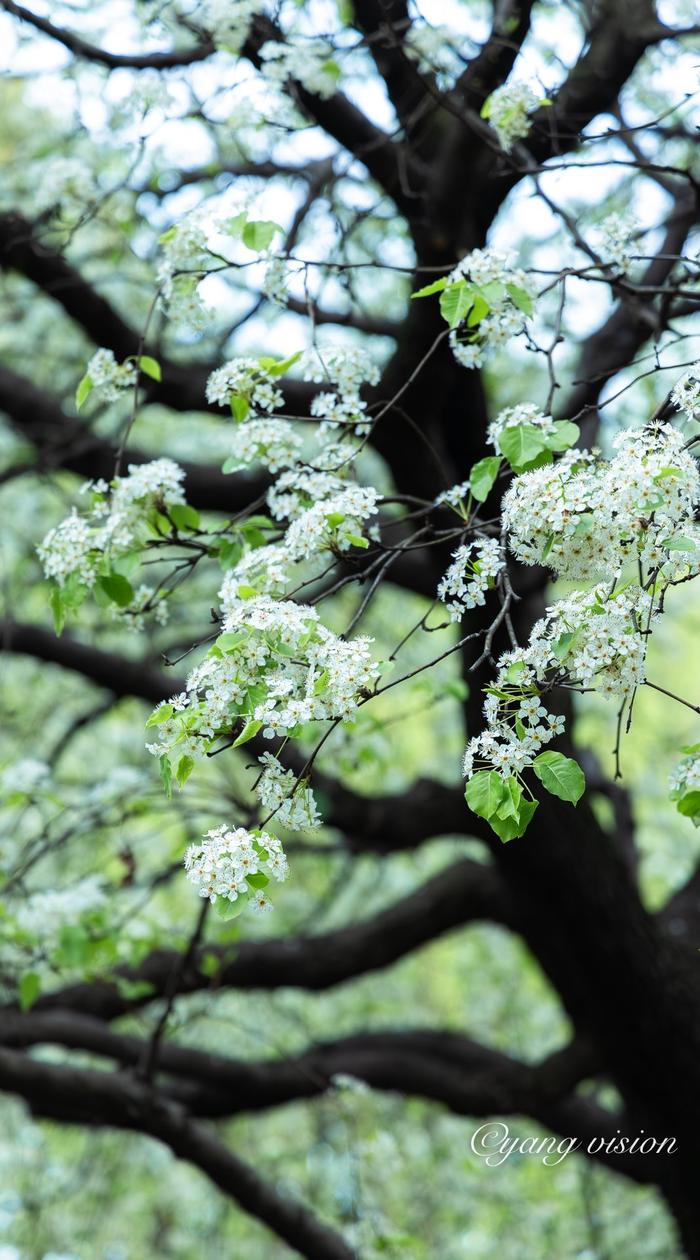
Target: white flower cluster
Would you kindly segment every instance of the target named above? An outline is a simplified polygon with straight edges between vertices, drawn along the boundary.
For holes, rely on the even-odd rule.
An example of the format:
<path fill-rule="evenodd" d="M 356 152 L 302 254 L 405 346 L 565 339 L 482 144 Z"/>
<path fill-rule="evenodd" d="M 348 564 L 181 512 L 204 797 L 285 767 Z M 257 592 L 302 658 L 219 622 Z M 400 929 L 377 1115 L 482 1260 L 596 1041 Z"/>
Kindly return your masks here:
<path fill-rule="evenodd" d="M 243 828 L 230 829 L 222 826 L 208 832 L 201 843 L 190 846 L 185 855 L 184 863 L 188 879 L 196 888 L 200 896 L 215 904 L 219 898 L 233 903 L 238 901 L 260 911 L 272 910 L 272 904 L 265 890 L 270 876 L 280 881 L 285 879 L 288 871 L 286 858 L 280 840 L 266 832 L 250 832 Z"/>
<path fill-rule="evenodd" d="M 696 422 L 700 421 L 700 364 L 696 364 L 677 381 L 671 393 L 671 401 L 676 408 L 685 413 L 686 419 Z"/>
<path fill-rule="evenodd" d="M 366 403 L 360 398 L 360 390 L 364 384 L 375 385 L 379 382 L 379 369 L 364 351 L 354 347 L 326 346 L 308 353 L 304 362 L 304 379 L 334 385 L 335 391 L 319 393 L 311 403 L 311 414 L 324 421 L 321 432 L 342 428 L 350 430 L 358 436 L 365 436 L 369 431 L 370 425 L 366 415 Z"/>
<path fill-rule="evenodd" d="M 669 775 L 669 788 L 680 797 L 690 792 L 700 792 L 700 751 L 695 750 L 683 758 Z"/>
<path fill-rule="evenodd" d="M 632 256 L 634 249 L 634 236 L 639 230 L 639 224 L 633 216 L 624 214 L 612 214 L 601 223 L 597 232 L 599 243 L 598 251 L 604 263 L 613 266 L 618 273 L 627 275 L 632 265 Z"/>
<path fill-rule="evenodd" d="M 483 538 L 461 545 L 454 553 L 452 562 L 438 586 L 438 596 L 446 604 L 451 621 L 459 621 L 467 610 L 484 604 L 486 593 L 505 565 L 500 542 L 496 539 Z"/>
<path fill-rule="evenodd" d="M 615 455 L 607 461 L 597 453 L 568 451 L 556 463 L 519 475 L 504 496 L 502 518 L 514 554 L 527 563 L 545 563 L 563 577 L 581 580 L 598 579 L 592 587 L 559 599 L 533 628 L 527 646 L 501 655 L 495 686 L 485 702 L 486 730 L 469 742 L 463 767 L 468 778 L 481 768 L 496 770 L 505 780 L 531 766 L 541 747 L 563 730 L 563 719 L 549 715 L 542 701 L 549 689 L 563 682 L 578 689 L 591 690 L 625 704 L 644 681 L 649 637 L 662 608 L 658 593 L 671 581 L 700 573 L 700 528 L 693 519 L 700 500 L 700 474 L 679 433 L 669 425 L 655 425 L 639 430 L 625 430 L 614 439 Z M 671 785 L 678 796 L 698 769 L 692 758 L 683 763 Z M 616 585 L 627 560 L 635 576 Z"/>
<path fill-rule="evenodd" d="M 136 364 L 130 360 L 119 365 L 111 349 L 99 348 L 87 364 L 86 373 L 94 391 L 100 394 L 106 402 L 117 401 L 124 392 L 134 388 L 137 378 Z"/>
<path fill-rule="evenodd" d="M 287 260 L 281 255 L 274 255 L 268 259 L 265 270 L 261 288 L 264 295 L 273 304 L 283 308 L 287 306 L 289 301 L 288 282 L 288 267 Z"/>
<path fill-rule="evenodd" d="M 156 709 L 159 741 L 146 747 L 158 757 L 177 751 L 196 758 L 206 755 L 212 739 L 229 733 L 240 719 L 261 722 L 265 739 L 289 734 L 304 723 L 349 718 L 355 711 L 361 696 L 375 684 L 379 671 L 370 654 L 371 640 L 363 636 L 346 642 L 320 623 L 315 608 L 261 595 L 229 602 L 223 628 L 224 636 L 188 678 L 186 696 L 160 708 L 164 721 Z"/>
<path fill-rule="evenodd" d="M 253 415 L 272 412 L 283 404 L 283 396 L 275 382 L 275 378 L 257 359 L 245 357 L 229 361 L 210 374 L 206 388 L 206 398 L 209 403 L 228 405 L 234 397 L 244 400 Z"/>
<path fill-rule="evenodd" d="M 457 484 L 442 492 L 436 497 L 435 502 L 436 506 L 446 505 L 459 511 L 467 499 L 470 493 L 470 482 L 468 480 Z"/>
<path fill-rule="evenodd" d="M 328 548 L 342 552 L 357 544 L 358 539 L 363 539 L 363 530 L 366 520 L 377 512 L 378 494 L 376 490 L 355 485 L 347 485 L 342 490 L 330 497 L 317 502 L 301 513 L 290 525 L 285 535 L 284 546 L 291 560 L 307 559 L 319 552 Z"/>
<path fill-rule="evenodd" d="M 266 752 L 258 759 L 264 770 L 258 780 L 255 790 L 261 805 L 272 814 L 279 825 L 293 829 L 306 829 L 318 827 L 321 823 L 312 789 L 307 784 L 298 782 L 294 772 L 286 769 L 272 753 Z"/>
<path fill-rule="evenodd" d="M 462 773 L 468 778 L 481 769 L 495 770 L 504 780 L 519 775 L 532 764 L 544 746 L 564 730 L 564 718 L 548 712 L 538 695 L 523 696 L 508 715 L 510 720 L 519 724 L 520 733 L 505 720 L 499 719 L 498 702 L 494 696 L 487 697 L 485 709 L 488 724 L 487 729 L 470 740 L 465 751 Z"/>
<path fill-rule="evenodd" d="M 490 95 L 482 110 L 482 116 L 486 118 L 496 133 L 500 144 L 505 152 L 510 152 L 514 144 L 528 135 L 532 124 L 530 115 L 542 102 L 542 97 L 527 84 L 514 82 L 501 85 Z"/>
<path fill-rule="evenodd" d="M 203 26 L 211 35 L 217 46 L 235 54 L 239 53 L 247 37 L 251 21 L 254 15 L 260 8 L 259 0 L 203 0 L 201 20 Z"/>
<path fill-rule="evenodd" d="M 641 430 L 626 430 L 613 440 L 618 453 L 608 461 L 588 452 L 567 451 L 559 461 L 522 474 L 515 480 L 503 498 L 503 523 L 508 531 L 512 552 L 525 563 L 547 565 L 561 576 L 573 579 L 615 578 L 626 560 L 634 557 L 651 570 L 670 560 L 683 545 L 673 538 L 673 531 L 683 525 L 685 538 L 700 499 L 700 475 L 695 461 L 685 448 L 681 435 L 668 424 Z"/>
<path fill-rule="evenodd" d="M 209 233 L 214 225 L 203 210 L 198 207 L 181 219 L 161 236 L 159 241 L 161 252 L 156 276 L 161 302 L 166 305 L 170 317 L 189 323 L 195 328 L 201 328 L 208 314 L 200 294 L 200 282 L 211 265 L 212 257 L 208 242 Z"/>
<path fill-rule="evenodd" d="M 460 328 L 452 328 L 449 339 L 453 354 L 459 363 L 466 368 L 480 368 L 490 353 L 506 344 L 508 340 L 522 331 L 525 316 L 513 298 L 513 292 L 520 291 L 527 300 L 533 297 L 532 283 L 523 270 L 512 266 L 506 254 L 490 248 L 474 250 L 464 257 L 448 277 L 448 286 L 466 279 L 485 295 L 489 309 L 475 329 L 464 331 Z"/>
<path fill-rule="evenodd" d="M 21 929 L 43 941 L 55 939 L 65 924 L 73 924 L 82 914 L 99 909 L 106 904 L 107 899 L 102 888 L 101 880 L 96 876 L 88 876 L 67 888 L 33 893 L 19 907 L 16 914 L 17 922 Z"/>
<path fill-rule="evenodd" d="M 302 444 L 301 438 L 288 421 L 271 419 L 254 420 L 236 426 L 232 435 L 231 452 L 226 467 L 227 472 L 253 464 L 261 464 L 274 473 L 296 464 Z"/>
<path fill-rule="evenodd" d="M 435 74 L 439 81 L 448 81 L 461 71 L 463 64 L 455 43 L 455 33 L 452 28 L 445 26 L 433 26 L 425 22 L 413 20 L 402 44 L 406 56 L 417 63 L 420 74 Z"/>
<path fill-rule="evenodd" d="M 551 416 L 543 414 L 533 403 L 520 403 L 502 410 L 496 418 L 489 426 L 487 433 L 487 441 L 495 447 L 497 447 L 499 439 L 507 428 L 527 424 L 539 429 L 544 433 L 548 434 L 554 432 L 554 422 Z"/>
<path fill-rule="evenodd" d="M 517 662 L 517 679 L 519 684 L 542 683 L 553 674 L 567 677 L 582 687 L 591 688 L 608 697 L 625 698 L 643 681 L 648 629 L 659 615 L 650 595 L 635 583 L 611 593 L 608 585 L 602 583 L 585 592 L 579 591 L 557 602 L 533 628 L 527 648 L 508 654 L 500 660 L 499 682 L 505 682 L 513 662 Z"/>
<path fill-rule="evenodd" d="M 298 82 L 309 92 L 323 99 L 328 99 L 334 95 L 340 74 L 340 69 L 334 58 L 334 49 L 318 37 L 312 41 L 296 44 L 268 41 L 260 50 L 265 76 L 275 83 L 283 86 L 289 79 Z"/>
<path fill-rule="evenodd" d="M 335 474 L 302 466 L 298 466 L 284 471 L 268 493 L 268 503 L 272 516 L 278 520 L 293 520 L 315 503 L 342 492 L 347 483 Z"/>
<path fill-rule="evenodd" d="M 52 579 L 62 588 L 74 573 L 85 587 L 92 587 L 96 581 L 98 565 L 104 555 L 115 555 L 129 550 L 135 543 L 150 509 L 155 506 L 168 507 L 185 502 L 183 487 L 184 471 L 171 460 L 164 458 L 144 464 L 128 466 L 128 476 L 114 478 L 110 495 L 107 483 L 100 482 L 92 486 L 95 502 L 90 516 L 79 515 L 75 508 L 61 524 L 49 531 L 37 549 L 46 577 Z"/>

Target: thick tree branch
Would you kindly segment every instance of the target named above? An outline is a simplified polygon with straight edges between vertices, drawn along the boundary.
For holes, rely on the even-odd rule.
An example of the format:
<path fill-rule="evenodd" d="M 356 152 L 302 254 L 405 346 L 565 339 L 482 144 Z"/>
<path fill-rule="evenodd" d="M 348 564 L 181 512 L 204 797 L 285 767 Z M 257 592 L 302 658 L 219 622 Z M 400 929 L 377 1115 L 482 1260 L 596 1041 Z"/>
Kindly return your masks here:
<path fill-rule="evenodd" d="M 42 471 L 64 468 L 86 478 L 111 480 L 114 476 L 118 443 L 91 431 L 81 422 L 65 413 L 53 397 L 10 369 L 0 365 L 0 410 L 5 412 L 16 431 L 35 446 L 37 453 L 37 468 Z M 266 489 L 268 479 L 224 475 L 218 468 L 181 461 L 186 477 L 186 489 L 188 500 L 194 507 L 233 514 L 245 508 Z M 141 450 L 128 449 L 125 460 L 126 464 L 142 464 L 154 458 Z"/>
<path fill-rule="evenodd" d="M 416 891 L 368 919 L 316 936 L 237 943 L 233 960 L 227 947 L 208 945 L 200 951 L 181 977 L 180 992 L 192 992 L 210 988 L 270 989 L 285 986 L 318 992 L 387 966 L 447 932 L 471 922 L 486 920 L 516 927 L 516 912 L 511 903 L 503 898 L 491 867 L 465 859 L 430 879 Z M 109 980 L 80 984 L 40 997 L 35 1008 L 42 1011 L 68 1009 L 110 1020 L 162 994 L 174 969 L 179 965 L 180 955 L 174 950 L 158 950 L 149 955 L 138 968 L 119 969 L 120 977 L 153 986 L 147 995 L 128 1001 Z M 221 957 L 221 967 L 213 978 L 199 969 L 204 952 Z"/>
<path fill-rule="evenodd" d="M 21 215 L 14 212 L 0 213 L 0 268 L 20 272 L 62 306 L 66 313 L 81 327 L 95 344 L 111 349 L 119 361 L 142 352 L 140 333 L 129 325 L 116 310 L 60 251 L 38 239 L 33 225 Z M 165 359 L 162 353 L 156 352 L 162 371 L 162 381 L 144 380 L 143 384 L 148 398 L 180 411 L 212 411 L 220 415 L 221 407 L 205 402 L 206 378 L 217 364 L 192 363 L 184 366 Z M 286 379 L 282 382 L 288 405 L 305 415 L 316 388 L 304 382 Z"/>
<path fill-rule="evenodd" d="M 150 1135 L 168 1146 L 177 1156 L 195 1165 L 248 1214 L 258 1219 L 307 1260 L 354 1260 L 355 1253 L 336 1232 L 317 1219 L 305 1206 L 278 1194 L 255 1170 L 232 1153 L 204 1127 L 190 1120 L 181 1108 L 130 1075 L 77 1069 L 38 1062 L 10 1050 L 0 1050 L 0 1089 L 24 1097 L 35 1114 L 72 1123 L 113 1127 Z"/>
<path fill-rule="evenodd" d="M 159 1057 L 160 1090 L 201 1117 L 218 1118 L 259 1111 L 327 1093 L 339 1076 L 352 1076 L 373 1088 L 426 1099 L 447 1106 L 455 1114 L 479 1118 L 518 1115 L 527 1116 L 560 1136 L 577 1140 L 581 1153 L 592 1139 L 613 1139 L 625 1118 L 610 1113 L 589 1100 L 573 1096 L 571 1090 L 597 1068 L 591 1053 L 574 1042 L 533 1067 L 450 1030 L 400 1030 L 360 1033 L 311 1046 L 301 1054 L 284 1059 L 250 1062 L 226 1058 L 187 1047 L 163 1045 Z M 136 1067 L 142 1060 L 144 1044 L 140 1038 L 114 1032 L 99 1021 L 58 1011 L 5 1018 L 0 1039 L 3 1046 L 12 1047 L 52 1044 L 89 1052 L 115 1061 L 123 1067 Z M 663 1179 L 665 1167 L 663 1159 L 641 1161 L 594 1150 L 591 1156 L 638 1182 L 653 1183 Z M 63 1111 L 63 1097 L 56 1102 Z"/>

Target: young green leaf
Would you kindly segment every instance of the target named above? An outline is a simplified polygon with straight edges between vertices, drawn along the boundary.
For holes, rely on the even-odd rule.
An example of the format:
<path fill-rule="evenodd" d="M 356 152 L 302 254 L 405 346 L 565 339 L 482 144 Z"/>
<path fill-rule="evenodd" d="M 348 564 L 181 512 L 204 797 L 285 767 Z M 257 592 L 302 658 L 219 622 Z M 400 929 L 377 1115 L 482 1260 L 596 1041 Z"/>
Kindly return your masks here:
<path fill-rule="evenodd" d="M 250 719 L 245 724 L 243 729 L 234 742 L 233 747 L 238 747 L 246 743 L 257 735 L 264 723 L 257 719 Z"/>
<path fill-rule="evenodd" d="M 547 791 L 565 801 L 576 804 L 585 791 L 585 776 L 577 762 L 556 751 L 548 751 L 539 755 L 532 763 L 535 773 Z"/>
<path fill-rule="evenodd" d="M 93 379 L 86 373 L 80 380 L 76 389 L 75 402 L 78 411 L 84 403 L 93 389 Z"/>
<path fill-rule="evenodd" d="M 500 467 L 501 461 L 498 456 L 487 456 L 480 460 L 472 467 L 469 479 L 470 489 L 473 496 L 478 502 L 484 502 L 488 496 L 496 480 Z"/>
<path fill-rule="evenodd" d="M 565 450 L 575 445 L 580 436 L 579 426 L 568 420 L 554 421 L 552 432 L 544 435 L 547 448 L 552 451 L 557 452 Z"/>
<path fill-rule="evenodd" d="M 57 636 L 60 636 L 65 625 L 66 607 L 62 595 L 61 589 L 56 585 L 52 585 L 49 597 L 49 601 L 52 612 L 55 632 Z"/>
<path fill-rule="evenodd" d="M 516 285 L 512 284 L 507 284 L 506 289 L 514 305 L 527 316 L 532 316 L 534 309 L 534 305 L 532 299 L 527 291 Z"/>
<path fill-rule="evenodd" d="M 525 465 L 536 459 L 546 448 L 546 443 L 542 430 L 533 425 L 525 423 L 505 428 L 498 439 L 499 448 L 514 470 L 520 470 Z"/>
<path fill-rule="evenodd" d="M 411 298 L 422 298 L 434 295 L 436 293 L 441 292 L 447 287 L 447 277 L 441 277 L 411 294 Z"/>
<path fill-rule="evenodd" d="M 495 815 L 506 797 L 506 791 L 504 780 L 494 771 L 477 771 L 468 782 L 465 793 L 467 804 L 474 813 L 488 821 Z"/>
<path fill-rule="evenodd" d="M 447 287 L 441 295 L 440 300 L 440 310 L 443 317 L 448 324 L 450 328 L 454 328 L 463 321 L 472 306 L 474 298 L 473 288 L 462 280 Z"/>
<path fill-rule="evenodd" d="M 36 972 L 30 971 L 23 974 L 20 979 L 18 989 L 19 1003 L 22 1011 L 27 1011 L 33 1006 L 39 996 L 41 989 L 41 981 L 39 976 Z"/>
<path fill-rule="evenodd" d="M 158 382 L 162 381 L 162 374 L 160 365 L 158 361 L 152 357 L 147 355 L 141 355 L 138 360 L 138 364 L 141 372 Z"/>
<path fill-rule="evenodd" d="M 184 755 L 179 758 L 176 769 L 175 777 L 179 787 L 183 788 L 194 768 L 195 762 L 193 758 L 187 755 Z"/>
<path fill-rule="evenodd" d="M 111 601 L 121 607 L 126 607 L 134 600 L 134 591 L 130 582 L 121 574 L 113 571 L 97 579 L 98 584 Z"/>
<path fill-rule="evenodd" d="M 283 231 L 278 224 L 272 221 L 248 221 L 243 228 L 242 239 L 244 244 L 253 251 L 260 252 L 268 248 L 277 232 Z"/>
<path fill-rule="evenodd" d="M 193 531 L 199 527 L 200 519 L 198 511 L 188 504 L 175 504 L 169 508 L 170 517 L 178 530 L 188 529 Z"/>
<path fill-rule="evenodd" d="M 167 754 L 163 754 L 159 759 L 160 776 L 164 789 L 166 797 L 170 799 L 172 795 L 172 770 L 169 758 Z"/>

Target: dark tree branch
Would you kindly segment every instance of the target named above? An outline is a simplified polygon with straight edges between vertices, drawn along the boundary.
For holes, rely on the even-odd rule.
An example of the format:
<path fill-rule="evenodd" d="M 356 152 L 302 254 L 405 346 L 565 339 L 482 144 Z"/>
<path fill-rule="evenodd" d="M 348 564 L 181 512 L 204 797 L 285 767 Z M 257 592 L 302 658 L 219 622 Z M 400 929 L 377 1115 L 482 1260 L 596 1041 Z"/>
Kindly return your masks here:
<path fill-rule="evenodd" d="M 110 68 L 151 69 L 159 70 L 190 65 L 204 60 L 214 52 L 214 45 L 208 40 L 188 48 L 140 54 L 120 54 L 112 53 L 93 44 L 76 34 L 58 27 L 47 19 L 10 0 L 0 0 L 0 5 L 5 11 L 32 26 L 63 46 L 76 56 Z"/>
<path fill-rule="evenodd" d="M 33 225 L 20 214 L 7 212 L 0 215 L 0 268 L 20 272 L 62 306 L 65 311 L 86 333 L 95 344 L 110 349 L 120 361 L 142 353 L 141 336 L 59 251 L 38 239 Z M 158 353 L 163 380 L 143 382 L 147 397 L 179 411 L 213 411 L 220 416 L 222 408 L 205 402 L 206 378 L 217 364 L 192 363 L 185 366 L 168 360 Z M 286 379 L 282 382 L 289 406 L 296 408 L 300 414 L 306 414 L 316 388 L 304 382 Z"/>
<path fill-rule="evenodd" d="M 44 471 L 64 468 L 86 478 L 111 480 L 114 476 L 118 444 L 90 430 L 81 422 L 66 414 L 55 399 L 25 378 L 0 365 L 0 410 L 5 412 L 16 431 L 35 446 L 37 453 L 37 470 Z M 225 475 L 217 468 L 180 461 L 186 475 L 187 500 L 195 507 L 234 514 L 246 507 L 266 489 L 268 479 Z M 126 454 L 127 464 L 143 464 L 153 457 L 142 451 L 130 449 Z"/>
<path fill-rule="evenodd" d="M 35 1114 L 71 1123 L 113 1127 L 150 1135 L 170 1147 L 174 1154 L 198 1167 L 216 1185 L 250 1215 L 258 1219 L 296 1251 L 310 1260 L 355 1260 L 355 1254 L 338 1233 L 317 1219 L 305 1206 L 278 1194 L 255 1170 L 232 1153 L 204 1127 L 190 1120 L 180 1107 L 129 1075 L 78 1069 L 37 1062 L 24 1055 L 0 1049 L 0 1089 L 24 1097 Z"/>
<path fill-rule="evenodd" d="M 570 1092 L 597 1068 L 588 1049 L 574 1042 L 533 1067 L 449 1030 L 405 1030 L 361 1033 L 315 1045 L 293 1058 L 252 1062 L 221 1057 L 188 1047 L 165 1045 L 159 1051 L 160 1095 L 177 1101 L 202 1118 L 219 1118 L 258 1111 L 327 1093 L 340 1075 L 353 1076 L 375 1089 L 422 1098 L 442 1104 L 456 1114 L 481 1118 L 517 1114 L 529 1117 L 561 1136 L 576 1140 L 583 1155 L 592 1139 L 614 1139 L 624 1119 Z M 89 1052 L 115 1061 L 125 1068 L 139 1065 L 145 1046 L 139 1037 L 112 1032 L 99 1021 L 58 1011 L 50 1014 L 34 1014 L 5 1018 L 1 1038 L 2 1046 L 17 1047 L 51 1044 Z M 642 1160 L 596 1151 L 597 1141 L 589 1156 L 644 1185 L 664 1180 L 664 1158 Z M 65 1101 L 60 1094 L 56 1104 L 64 1111 Z"/>
<path fill-rule="evenodd" d="M 200 950 L 181 978 L 180 992 L 186 993 L 211 988 L 269 989 L 283 986 L 320 991 L 387 966 L 447 932 L 471 922 L 488 920 L 515 927 L 515 908 L 500 896 L 499 883 L 490 867 L 465 859 L 435 876 L 416 891 L 368 919 L 316 936 L 236 943 L 235 958 L 229 959 L 229 949 L 208 944 L 205 951 Z M 76 985 L 39 998 L 35 1009 L 42 1011 L 70 1009 L 109 1020 L 161 996 L 180 956 L 173 950 L 158 950 L 149 955 L 139 967 L 119 970 L 124 978 L 153 986 L 148 994 L 132 1001 L 123 997 L 116 986 L 105 980 Z M 213 978 L 199 970 L 203 952 L 221 957 L 221 967 Z"/>
<path fill-rule="evenodd" d="M 134 661 L 120 655 L 92 647 L 65 634 L 60 637 L 40 626 L 3 619 L 0 623 L 0 645 L 4 651 L 32 657 L 82 674 L 86 679 L 120 697 L 135 695 L 157 704 L 182 686 L 182 680 L 170 679 L 162 670 L 142 661 Z"/>

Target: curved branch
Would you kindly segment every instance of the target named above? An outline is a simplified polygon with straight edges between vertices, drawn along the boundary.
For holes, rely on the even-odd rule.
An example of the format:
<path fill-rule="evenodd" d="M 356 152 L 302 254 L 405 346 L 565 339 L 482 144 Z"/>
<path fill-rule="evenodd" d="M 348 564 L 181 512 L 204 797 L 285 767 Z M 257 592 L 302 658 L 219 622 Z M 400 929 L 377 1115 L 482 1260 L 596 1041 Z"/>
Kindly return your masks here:
<path fill-rule="evenodd" d="M 489 866 L 466 859 L 451 866 L 398 902 L 368 919 L 316 936 L 237 943 L 233 960 L 228 947 L 206 944 L 182 975 L 179 991 L 183 994 L 212 988 L 269 989 L 284 986 L 319 991 L 386 967 L 416 949 L 467 923 L 486 920 L 514 927 L 516 918 L 514 906 L 501 896 L 500 883 Z M 106 980 L 80 984 L 40 997 L 36 1005 L 36 1011 L 72 1010 L 110 1020 L 161 995 L 182 957 L 174 950 L 156 950 L 139 967 L 119 970 L 121 978 L 152 986 L 147 994 L 132 1001 L 123 997 L 115 985 Z M 214 977 L 199 970 L 203 954 L 218 956 L 222 964 Z"/>
<path fill-rule="evenodd" d="M 0 366 L 0 410 L 5 412 L 16 431 L 35 446 L 37 453 L 37 468 L 43 471 L 62 467 L 86 478 L 111 480 L 114 476 L 118 444 L 88 429 L 86 425 L 65 413 L 53 397 L 7 367 Z M 180 461 L 185 473 L 188 500 L 194 507 L 233 514 L 249 506 L 267 487 L 268 479 L 224 475 L 218 468 Z M 128 464 L 142 464 L 150 461 L 152 456 L 140 450 L 129 449 L 126 454 Z"/>
<path fill-rule="evenodd" d="M 69 32 L 11 0 L 0 0 L 0 6 L 9 14 L 32 26 L 66 48 L 77 57 L 101 64 L 109 68 L 152 69 L 160 70 L 190 65 L 204 60 L 214 52 L 214 44 L 209 40 L 186 49 L 138 54 L 116 54 L 96 46 L 73 32 Z"/>
<path fill-rule="evenodd" d="M 356 1260 L 355 1253 L 336 1232 L 316 1218 L 305 1206 L 278 1194 L 255 1170 L 232 1153 L 203 1126 L 191 1121 L 180 1107 L 129 1075 L 91 1071 L 38 1062 L 10 1050 L 0 1050 L 0 1089 L 24 1097 L 35 1114 L 71 1123 L 114 1127 L 145 1134 L 161 1140 L 179 1157 L 199 1168 L 247 1213 L 259 1220 L 308 1260 Z"/>

